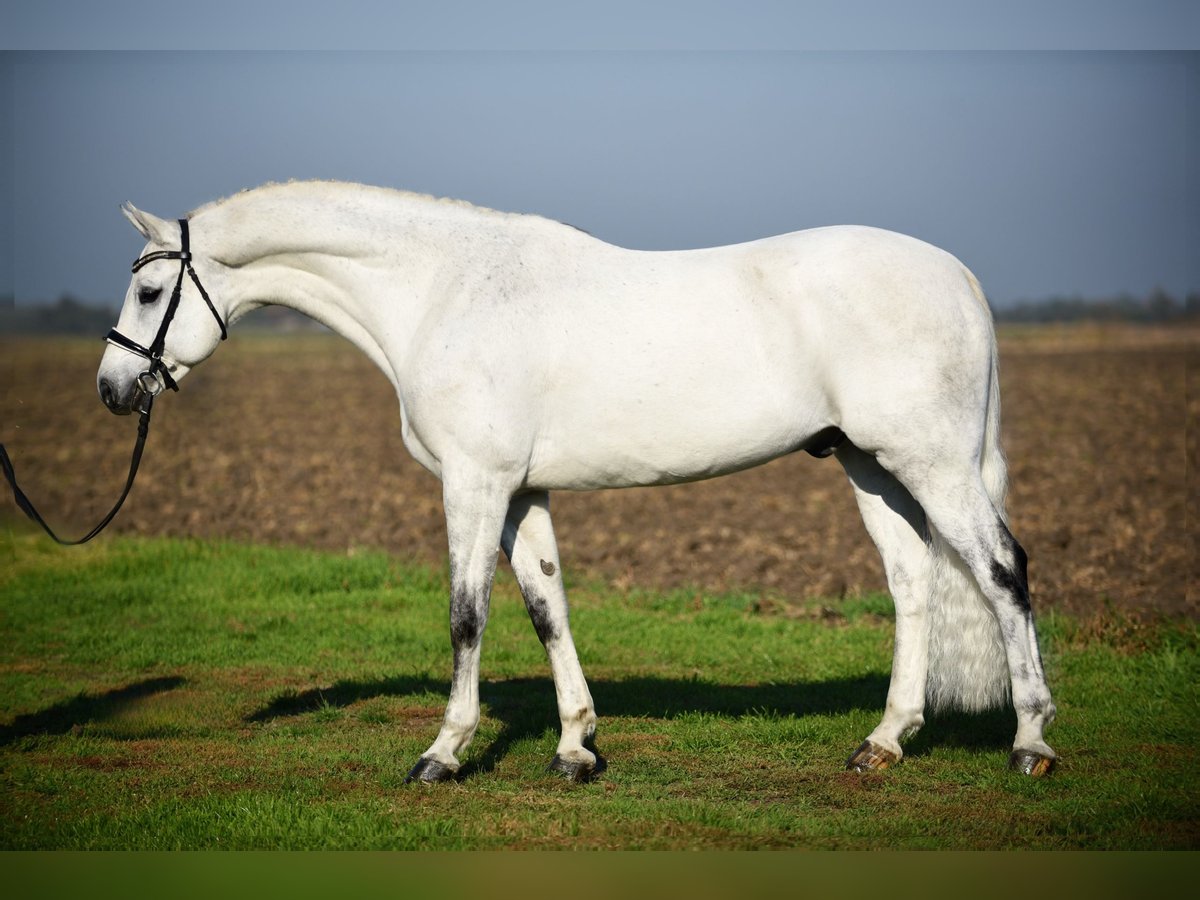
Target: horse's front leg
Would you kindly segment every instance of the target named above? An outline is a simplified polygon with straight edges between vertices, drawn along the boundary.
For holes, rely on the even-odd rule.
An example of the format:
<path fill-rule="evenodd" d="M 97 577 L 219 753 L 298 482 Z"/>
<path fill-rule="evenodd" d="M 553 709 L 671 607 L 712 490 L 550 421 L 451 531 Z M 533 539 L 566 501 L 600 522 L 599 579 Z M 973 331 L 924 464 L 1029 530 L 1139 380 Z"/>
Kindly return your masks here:
<path fill-rule="evenodd" d="M 596 719 L 593 703 L 575 648 L 569 626 L 567 601 L 550 514 L 548 492 L 531 492 L 515 496 L 510 505 L 501 544 L 511 563 L 536 633 L 546 649 L 554 681 L 561 724 L 561 735 L 557 750 L 549 768 L 573 781 L 586 781 L 598 773 L 602 767 L 594 751 L 587 746 L 594 734 Z"/>
<path fill-rule="evenodd" d="M 460 766 L 459 754 L 470 744 L 480 720 L 479 685 L 479 667 L 482 636 L 488 617 L 491 590 L 502 529 L 512 491 L 501 486 L 498 480 L 478 473 L 443 475 L 443 492 L 449 544 L 451 591 L 450 598 L 450 634 L 453 653 L 453 676 L 443 724 L 437 737 L 407 776 L 406 781 L 437 782 L 453 778 Z"/>

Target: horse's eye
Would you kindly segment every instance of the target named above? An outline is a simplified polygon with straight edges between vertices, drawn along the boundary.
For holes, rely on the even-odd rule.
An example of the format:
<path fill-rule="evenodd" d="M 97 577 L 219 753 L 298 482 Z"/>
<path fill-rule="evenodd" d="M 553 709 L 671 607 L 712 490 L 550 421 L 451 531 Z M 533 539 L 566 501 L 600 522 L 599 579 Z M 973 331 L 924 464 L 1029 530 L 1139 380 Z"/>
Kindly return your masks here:
<path fill-rule="evenodd" d="M 150 304 L 155 302 L 159 297 L 161 293 L 161 288 L 141 287 L 138 291 L 138 299 L 141 304 Z"/>

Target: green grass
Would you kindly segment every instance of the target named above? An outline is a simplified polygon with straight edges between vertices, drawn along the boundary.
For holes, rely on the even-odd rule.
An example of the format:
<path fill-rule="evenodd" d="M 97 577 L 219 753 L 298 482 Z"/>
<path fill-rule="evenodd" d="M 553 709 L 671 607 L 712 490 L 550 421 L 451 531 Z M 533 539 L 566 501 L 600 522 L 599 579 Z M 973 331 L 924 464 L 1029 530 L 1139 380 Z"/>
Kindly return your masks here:
<path fill-rule="evenodd" d="M 901 767 L 864 777 L 842 771 L 843 759 L 875 725 L 882 708 L 890 665 L 892 622 L 886 597 L 830 603 L 837 613 L 797 610 L 753 596 L 707 596 L 694 592 L 617 594 L 597 586 L 573 586 L 572 613 L 577 642 L 601 717 L 598 744 L 610 767 L 596 783 L 574 786 L 543 772 L 556 747 L 557 723 L 547 666 L 509 574 L 500 573 L 484 647 L 482 723 L 457 784 L 405 787 L 404 774 L 436 734 L 450 676 L 445 576 L 374 553 L 339 555 L 221 543 L 119 539 L 64 551 L 37 537 L 0 531 L 0 697 L 2 848 L 250 848 L 475 849 L 555 847 L 656 848 L 1195 848 L 1200 831 L 1196 780 L 1198 643 L 1195 623 L 1138 624 L 1113 616 L 1098 625 L 1048 615 L 1041 627 L 1060 719 L 1049 734 L 1063 761 L 1050 779 L 1029 781 L 1004 769 L 1013 728 L 1012 712 L 934 719 L 911 744 Z"/>

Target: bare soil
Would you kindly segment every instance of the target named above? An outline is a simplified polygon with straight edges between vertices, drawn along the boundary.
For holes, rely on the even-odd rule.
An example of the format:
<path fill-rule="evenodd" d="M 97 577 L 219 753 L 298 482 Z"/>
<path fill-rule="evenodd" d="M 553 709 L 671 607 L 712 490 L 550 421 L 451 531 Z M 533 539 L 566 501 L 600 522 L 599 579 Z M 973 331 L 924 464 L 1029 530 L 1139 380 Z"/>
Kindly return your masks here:
<path fill-rule="evenodd" d="M 1195 531 L 1200 498 L 1192 473 L 1200 454 L 1195 425 L 1200 408 L 1200 330 L 1053 326 L 1002 331 L 1003 440 L 1010 464 L 1012 529 L 1029 553 L 1034 605 L 1088 615 L 1115 609 L 1139 615 L 1197 615 Z M 439 482 L 410 459 L 400 440 L 398 405 L 384 377 L 349 344 L 329 335 L 266 336 L 236 333 L 213 359 L 187 376 L 180 393 L 160 400 L 138 483 L 111 530 L 130 534 L 216 537 L 336 549 L 379 547 L 406 559 L 443 565 L 446 542 Z M 630 589 L 750 590 L 782 601 L 836 598 L 886 588 L 876 551 L 867 536 L 837 461 L 799 453 L 743 473 L 685 486 L 555 495 L 552 509 L 567 577 Z M 135 431 L 133 419 L 112 417 L 100 404 L 93 385 L 100 341 L 0 338 L 0 436 L 13 458 L 25 490 L 59 532 L 77 537 L 106 512 L 123 483 Z M 0 520 L 27 528 L 5 487 Z"/>

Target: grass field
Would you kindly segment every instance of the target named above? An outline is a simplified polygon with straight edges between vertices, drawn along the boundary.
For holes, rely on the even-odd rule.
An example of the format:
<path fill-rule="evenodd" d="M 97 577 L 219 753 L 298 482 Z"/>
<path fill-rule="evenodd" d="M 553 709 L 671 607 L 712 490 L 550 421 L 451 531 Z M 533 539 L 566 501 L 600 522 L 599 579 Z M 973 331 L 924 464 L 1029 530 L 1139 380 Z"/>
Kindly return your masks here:
<path fill-rule="evenodd" d="M 63 551 L 22 529 L 0 531 L 0 619 L 5 637 L 0 666 L 0 792 L 4 810 L 1 845 L 6 849 L 341 848 L 1194 848 L 1200 845 L 1200 796 L 1195 775 L 1200 658 L 1196 623 L 1126 618 L 1118 613 L 1086 621 L 1051 613 L 1040 618 L 1049 676 L 1061 712 L 1048 736 L 1063 758 L 1053 776 L 1036 782 L 1005 771 L 1013 727 L 1011 713 L 935 718 L 911 744 L 901 767 L 862 776 L 842 771 L 842 761 L 876 723 L 886 692 L 892 633 L 890 601 L 879 595 L 843 599 L 833 608 L 764 609 L 755 595 L 622 591 L 572 584 L 573 625 L 601 720 L 597 742 L 609 768 L 595 784 L 571 785 L 543 772 L 557 744 L 557 721 L 547 667 L 510 575 L 500 573 L 484 647 L 482 724 L 457 784 L 405 787 L 404 774 L 436 732 L 448 686 L 450 656 L 445 615 L 447 585 L 439 569 L 398 563 L 377 552 L 325 553 L 231 543 L 122 537 Z"/>

